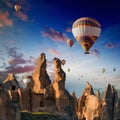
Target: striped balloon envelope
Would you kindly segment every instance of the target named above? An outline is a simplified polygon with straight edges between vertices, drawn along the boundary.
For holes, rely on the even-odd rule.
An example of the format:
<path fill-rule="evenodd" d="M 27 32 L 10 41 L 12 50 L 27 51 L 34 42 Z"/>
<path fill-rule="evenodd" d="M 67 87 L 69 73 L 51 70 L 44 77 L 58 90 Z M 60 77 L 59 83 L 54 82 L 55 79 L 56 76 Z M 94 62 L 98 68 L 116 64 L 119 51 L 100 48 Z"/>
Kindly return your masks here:
<path fill-rule="evenodd" d="M 93 44 L 95 43 L 101 32 L 101 26 L 100 24 L 96 19 L 88 17 L 83 17 L 78 19 L 73 23 L 72 27 L 72 31 L 73 35 L 81 46 L 85 52 L 85 54 L 89 54 L 89 51 Z"/>
<path fill-rule="evenodd" d="M 15 4 L 15 6 L 14 7 L 17 12 L 20 11 L 21 7 L 21 5 L 19 4 Z"/>

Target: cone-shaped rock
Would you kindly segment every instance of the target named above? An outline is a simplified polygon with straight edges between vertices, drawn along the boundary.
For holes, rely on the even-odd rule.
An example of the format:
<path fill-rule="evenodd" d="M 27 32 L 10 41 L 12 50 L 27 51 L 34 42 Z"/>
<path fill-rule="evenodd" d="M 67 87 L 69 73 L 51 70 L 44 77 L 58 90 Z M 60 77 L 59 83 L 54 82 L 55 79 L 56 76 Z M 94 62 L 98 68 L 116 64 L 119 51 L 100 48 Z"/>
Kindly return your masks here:
<path fill-rule="evenodd" d="M 19 84 L 14 75 L 15 74 L 10 73 L 12 74 L 9 74 L 7 78 L 3 81 L 4 89 L 7 90 L 15 90 L 19 88 L 20 88 Z"/>
<path fill-rule="evenodd" d="M 49 85 L 50 85 L 51 82 L 46 70 L 46 57 L 44 53 L 41 53 L 40 57 L 38 58 L 36 66 L 35 71 L 32 76 L 33 82 L 33 89 L 35 93 L 38 93 Z"/>

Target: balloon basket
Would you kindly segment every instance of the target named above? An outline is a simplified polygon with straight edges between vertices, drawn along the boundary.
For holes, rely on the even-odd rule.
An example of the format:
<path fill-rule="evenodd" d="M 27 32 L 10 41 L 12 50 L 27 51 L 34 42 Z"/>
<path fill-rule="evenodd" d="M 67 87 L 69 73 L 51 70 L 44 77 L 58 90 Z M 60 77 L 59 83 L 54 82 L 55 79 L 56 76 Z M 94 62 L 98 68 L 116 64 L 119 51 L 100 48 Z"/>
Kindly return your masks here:
<path fill-rule="evenodd" d="M 89 54 L 89 51 L 85 51 L 84 54 Z"/>

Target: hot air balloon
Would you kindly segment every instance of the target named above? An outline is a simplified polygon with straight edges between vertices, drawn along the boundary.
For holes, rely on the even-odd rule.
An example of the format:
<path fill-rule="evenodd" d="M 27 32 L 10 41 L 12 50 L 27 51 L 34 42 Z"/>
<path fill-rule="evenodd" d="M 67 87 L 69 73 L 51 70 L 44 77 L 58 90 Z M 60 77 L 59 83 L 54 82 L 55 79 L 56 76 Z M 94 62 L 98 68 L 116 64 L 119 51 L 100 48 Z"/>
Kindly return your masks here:
<path fill-rule="evenodd" d="M 61 60 L 61 64 L 64 65 L 65 65 L 66 61 L 67 60 L 62 59 L 64 60 Z"/>
<path fill-rule="evenodd" d="M 27 76 L 23 78 L 23 82 L 25 85 L 25 87 L 31 86 L 31 84 L 32 80 L 30 79 L 32 79 L 31 76 Z"/>
<path fill-rule="evenodd" d="M 71 39 L 67 39 L 66 42 L 69 47 L 72 47 L 74 43 L 75 42 Z"/>
<path fill-rule="evenodd" d="M 113 68 L 114 73 L 116 70 L 116 68 Z"/>
<path fill-rule="evenodd" d="M 14 7 L 17 12 L 20 11 L 21 7 L 21 5 L 19 4 L 15 4 Z"/>
<path fill-rule="evenodd" d="M 102 70 L 103 75 L 104 74 L 106 70 L 105 69 L 104 67 Z"/>
<path fill-rule="evenodd" d="M 70 68 L 69 67 L 67 71 L 70 72 Z"/>
<path fill-rule="evenodd" d="M 77 41 L 81 46 L 85 52 L 83 53 L 88 54 L 89 54 L 89 51 L 93 44 L 95 43 L 101 32 L 101 26 L 99 22 L 93 18 L 85 17 L 81 18 L 80 18 L 75 21 L 72 26 L 72 31 L 73 35 L 76 39 Z"/>

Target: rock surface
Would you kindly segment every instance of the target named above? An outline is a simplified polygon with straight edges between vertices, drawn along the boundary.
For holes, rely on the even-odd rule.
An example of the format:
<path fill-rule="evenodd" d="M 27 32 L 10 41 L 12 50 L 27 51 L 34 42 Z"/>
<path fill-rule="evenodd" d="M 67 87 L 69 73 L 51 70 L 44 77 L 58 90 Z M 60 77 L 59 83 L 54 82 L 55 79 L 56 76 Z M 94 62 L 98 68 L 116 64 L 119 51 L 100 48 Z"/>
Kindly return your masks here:
<path fill-rule="evenodd" d="M 46 70 L 46 57 L 44 53 L 41 53 L 40 57 L 38 58 L 36 66 L 35 71 L 32 76 L 33 82 L 33 89 L 35 93 L 43 92 L 42 91 L 43 89 L 47 87 L 47 86 L 51 84 L 51 82 Z"/>
<path fill-rule="evenodd" d="M 112 120 L 119 120 L 120 118 L 120 107 L 119 109 L 120 105 L 120 100 L 117 95 L 117 92 L 116 92 L 114 87 L 112 85 L 108 84 L 108 86 L 107 86 L 105 91 L 104 94 L 102 101 L 102 120 L 107 120 L 105 119 Z"/>
<path fill-rule="evenodd" d="M 78 103 L 78 118 L 81 120 L 85 120 L 83 119 L 88 120 L 100 120 L 101 105 L 101 103 L 98 97 L 95 96 L 93 90 L 92 86 L 87 82 L 86 87 L 83 92 L 82 96 L 79 98 Z"/>
<path fill-rule="evenodd" d="M 15 74 L 10 73 L 12 74 L 9 74 L 8 76 L 3 82 L 4 89 L 7 91 L 8 90 L 15 90 L 19 88 L 20 88 L 19 84 L 14 75 Z"/>
<path fill-rule="evenodd" d="M 115 89 L 112 85 L 108 84 L 105 91 L 103 96 L 101 98 L 99 90 L 95 96 L 92 86 L 87 82 L 84 90 L 83 93 L 79 99 L 76 96 L 74 91 L 72 95 L 66 90 L 65 85 L 66 79 L 66 75 L 61 66 L 61 61 L 58 57 L 53 59 L 54 69 L 54 79 L 52 83 L 51 82 L 47 73 L 46 66 L 46 57 L 44 53 L 42 53 L 38 59 L 35 71 L 32 76 L 26 76 L 24 80 L 28 79 L 26 84 L 26 88 L 20 88 L 20 87 L 14 75 L 13 74 L 9 74 L 7 78 L 3 81 L 0 84 L 0 120 L 20 120 L 20 111 L 27 110 L 25 111 L 34 112 L 46 112 L 53 113 L 56 115 L 65 116 L 65 117 L 70 119 L 71 120 L 77 120 L 76 116 L 77 114 L 78 120 L 120 120 L 120 100 Z"/>
<path fill-rule="evenodd" d="M 63 113 L 61 114 L 66 114 L 66 113 L 70 115 L 71 116 L 73 116 L 75 111 L 74 108 L 74 103 L 73 105 L 74 101 L 74 100 L 73 98 L 65 88 L 65 84 L 66 76 L 65 72 L 62 70 L 61 65 L 61 60 L 57 58 L 54 58 L 53 60 L 54 64 L 55 78 L 54 82 L 53 83 L 53 87 L 55 92 L 56 106 L 59 112 Z"/>
<path fill-rule="evenodd" d="M 6 104 L 6 96 L 3 85 L 1 83 L 0 86 L 0 120 L 6 120 L 6 106 L 5 108 Z"/>

